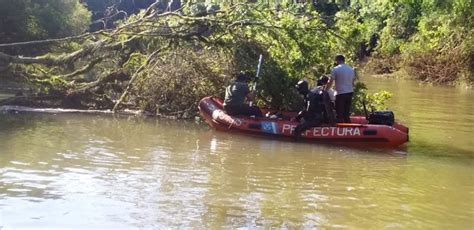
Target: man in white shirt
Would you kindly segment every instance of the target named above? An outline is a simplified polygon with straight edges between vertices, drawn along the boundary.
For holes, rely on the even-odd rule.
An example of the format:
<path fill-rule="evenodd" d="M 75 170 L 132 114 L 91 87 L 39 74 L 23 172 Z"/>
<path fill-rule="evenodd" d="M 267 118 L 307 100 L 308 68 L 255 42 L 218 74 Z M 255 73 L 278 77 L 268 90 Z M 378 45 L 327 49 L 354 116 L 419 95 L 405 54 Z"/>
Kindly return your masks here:
<path fill-rule="evenodd" d="M 336 106 L 337 122 L 351 123 L 350 117 L 353 93 L 353 89 L 355 78 L 355 71 L 349 65 L 345 64 L 345 57 L 342 55 L 336 55 L 335 59 L 336 65 L 332 70 L 331 74 L 331 78 L 327 85 L 326 89 L 330 89 L 335 81 L 335 87 L 337 92 L 336 99 Z"/>

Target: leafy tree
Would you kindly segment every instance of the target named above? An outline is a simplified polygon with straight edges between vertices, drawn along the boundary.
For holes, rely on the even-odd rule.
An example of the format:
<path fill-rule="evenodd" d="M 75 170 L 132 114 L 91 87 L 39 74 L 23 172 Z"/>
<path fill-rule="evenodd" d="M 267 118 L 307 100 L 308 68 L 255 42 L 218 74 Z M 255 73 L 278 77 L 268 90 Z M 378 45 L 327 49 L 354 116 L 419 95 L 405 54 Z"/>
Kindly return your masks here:
<path fill-rule="evenodd" d="M 0 0 L 0 43 L 7 43 L 55 38 L 69 36 L 79 34 L 85 31 L 90 21 L 90 12 L 77 0 L 17 0 L 13 1 L 9 0 Z"/>
<path fill-rule="evenodd" d="M 138 108 L 152 112 L 175 114 L 179 112 L 193 110 L 198 100 L 207 95 L 222 96 L 223 88 L 237 70 L 255 70 L 259 54 L 263 54 L 265 58 L 258 84 L 259 93 L 257 103 L 278 108 L 294 108 L 298 98 L 292 88 L 298 79 L 307 78 L 313 85 L 315 78 L 327 73 L 335 53 L 342 53 L 355 62 L 357 53 L 373 53 L 377 57 L 399 57 L 407 68 L 422 80 L 448 82 L 454 80 L 443 76 L 451 76 L 455 78 L 473 63 L 472 20 L 462 20 L 472 18 L 472 4 L 470 0 L 455 0 L 451 3 L 435 0 L 388 0 L 316 1 L 335 8 L 318 8 L 318 4 L 296 3 L 292 1 L 212 1 L 196 0 L 187 2 L 180 12 L 164 12 L 158 6 L 130 15 L 118 24 L 116 29 L 87 34 L 73 42 L 59 43 L 58 47 L 68 46 L 67 54 L 54 50 L 50 54 L 30 59 L 26 57 L 15 58 L 0 53 L 0 67 L 10 68 L 16 74 L 38 84 L 40 88 L 62 95 L 68 101 L 87 107 L 104 108 Z M 360 112 L 362 98 L 366 99 L 371 107 L 375 108 L 391 96 L 385 92 L 368 96 L 360 83 L 355 101 L 356 111 Z M 42 27 L 33 26 L 30 30 L 47 31 Z M 30 19 L 26 20 L 17 22 L 28 24 Z M 41 8 L 34 8 L 37 16 Z M 35 16 L 36 23 L 41 17 Z M 14 4 L 26 3 L 22 0 Z"/>

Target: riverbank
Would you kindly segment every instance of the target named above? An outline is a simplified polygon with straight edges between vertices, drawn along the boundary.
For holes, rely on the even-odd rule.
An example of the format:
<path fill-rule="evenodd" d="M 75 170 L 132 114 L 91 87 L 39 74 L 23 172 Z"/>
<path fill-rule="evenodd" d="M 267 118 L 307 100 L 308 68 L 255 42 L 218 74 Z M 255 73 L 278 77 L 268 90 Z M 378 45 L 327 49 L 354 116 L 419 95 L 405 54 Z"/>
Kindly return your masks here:
<path fill-rule="evenodd" d="M 412 60 L 405 59 L 399 55 L 393 55 L 391 56 L 380 56 L 368 57 L 358 63 L 357 65 L 361 73 L 372 75 L 379 77 L 394 78 L 403 78 L 418 81 L 423 83 L 452 86 L 474 89 L 474 75 L 469 68 L 467 62 L 440 60 L 421 60 L 421 58 L 416 58 L 419 63 L 416 63 Z M 441 57 L 430 57 L 433 59 L 438 59 Z M 460 59 L 458 57 L 453 59 Z"/>

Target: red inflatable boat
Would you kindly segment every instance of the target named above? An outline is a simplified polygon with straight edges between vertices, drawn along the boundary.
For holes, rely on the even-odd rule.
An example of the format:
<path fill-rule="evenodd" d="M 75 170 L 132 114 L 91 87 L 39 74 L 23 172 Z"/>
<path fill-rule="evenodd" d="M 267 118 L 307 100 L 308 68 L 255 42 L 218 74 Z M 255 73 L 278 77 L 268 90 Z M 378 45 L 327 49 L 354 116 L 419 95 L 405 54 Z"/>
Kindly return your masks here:
<path fill-rule="evenodd" d="M 391 148 L 395 148 L 403 144 L 408 141 L 408 128 L 402 124 L 396 123 L 392 126 L 384 125 L 369 124 L 366 118 L 362 116 L 351 116 L 351 123 L 338 123 L 334 126 L 324 126 L 311 128 L 302 134 L 302 140 L 314 142 L 338 144 L 362 147 Z M 256 118 L 244 116 L 230 116 L 224 112 L 222 99 L 214 97 L 206 97 L 200 101 L 198 106 L 201 115 L 210 126 L 218 130 L 229 132 L 241 132 L 286 137 L 292 137 L 294 130 L 299 123 L 282 119 Z M 290 112 L 285 112 L 285 117 L 291 117 L 297 114 Z M 270 110 L 262 109 L 263 114 Z"/>

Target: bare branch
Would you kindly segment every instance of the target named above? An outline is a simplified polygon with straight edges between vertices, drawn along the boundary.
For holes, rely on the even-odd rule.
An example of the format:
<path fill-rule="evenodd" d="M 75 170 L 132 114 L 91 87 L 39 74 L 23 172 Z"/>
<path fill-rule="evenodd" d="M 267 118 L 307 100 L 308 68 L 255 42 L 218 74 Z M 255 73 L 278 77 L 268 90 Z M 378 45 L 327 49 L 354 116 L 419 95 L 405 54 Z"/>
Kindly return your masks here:
<path fill-rule="evenodd" d="M 60 38 L 51 39 L 39 40 L 23 42 L 11 43 L 0 44 L 0 48 L 7 47 L 21 46 L 36 45 L 42 45 L 51 43 L 64 42 L 72 40 L 76 40 L 81 39 L 92 36 L 106 33 L 108 31 L 112 31 L 110 30 L 100 30 L 102 31 L 98 31 L 91 33 L 86 33 L 75 36 Z"/>

